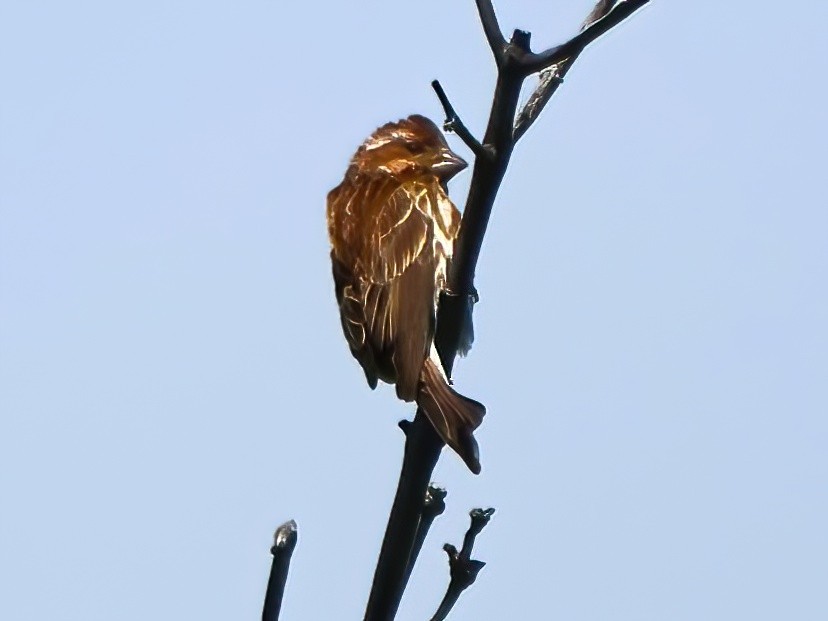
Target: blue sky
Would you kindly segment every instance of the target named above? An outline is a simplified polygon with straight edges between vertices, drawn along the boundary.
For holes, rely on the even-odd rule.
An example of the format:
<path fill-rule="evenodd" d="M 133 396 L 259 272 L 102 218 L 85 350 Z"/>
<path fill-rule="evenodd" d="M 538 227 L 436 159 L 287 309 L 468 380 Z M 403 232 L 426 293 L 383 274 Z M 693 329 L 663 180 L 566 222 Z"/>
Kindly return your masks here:
<path fill-rule="evenodd" d="M 398 473 L 403 438 L 395 423 L 410 412 L 387 387 L 370 392 L 340 333 L 330 273 L 324 217 L 324 194 L 339 182 L 352 151 L 377 125 L 415 112 L 442 118 L 428 82 L 438 77 L 470 129 L 483 134 L 495 72 L 472 2 L 427 1 L 419 3 L 133 2 L 15 2 L 0 7 L 0 416 L 0 617 L 7 619 L 247 619 L 260 615 L 273 527 L 292 516 L 301 528 L 284 607 L 284 619 L 360 619 Z M 828 7 L 813 0 L 766 8 L 756 2 L 654 2 L 585 52 L 550 106 L 518 146 L 499 196 L 478 269 L 477 343 L 454 374 L 461 391 L 486 403 L 489 413 L 479 433 L 484 473 L 475 479 L 447 452 L 434 477 L 449 490 L 447 513 L 435 523 L 398 618 L 427 619 L 449 579 L 442 543 L 460 543 L 473 505 L 498 508 L 474 555 L 488 563 L 452 619 L 540 618 L 576 620 L 825 619 L 828 615 L 828 455 L 828 216 L 824 190 L 828 97 L 823 83 Z M 557 43 L 572 33 L 590 8 L 590 0 L 496 2 L 502 27 L 531 29 L 536 48 Z M 462 205 L 469 174 L 450 187 Z"/>

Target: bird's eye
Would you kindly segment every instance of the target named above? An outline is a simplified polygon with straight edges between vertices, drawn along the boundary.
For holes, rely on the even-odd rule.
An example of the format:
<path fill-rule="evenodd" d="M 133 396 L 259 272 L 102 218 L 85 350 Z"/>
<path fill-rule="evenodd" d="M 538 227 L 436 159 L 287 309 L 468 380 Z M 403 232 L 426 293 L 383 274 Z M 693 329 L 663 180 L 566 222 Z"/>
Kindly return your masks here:
<path fill-rule="evenodd" d="M 425 145 L 420 142 L 410 142 L 406 144 L 408 150 L 413 154 L 418 154 L 422 153 L 425 149 Z"/>

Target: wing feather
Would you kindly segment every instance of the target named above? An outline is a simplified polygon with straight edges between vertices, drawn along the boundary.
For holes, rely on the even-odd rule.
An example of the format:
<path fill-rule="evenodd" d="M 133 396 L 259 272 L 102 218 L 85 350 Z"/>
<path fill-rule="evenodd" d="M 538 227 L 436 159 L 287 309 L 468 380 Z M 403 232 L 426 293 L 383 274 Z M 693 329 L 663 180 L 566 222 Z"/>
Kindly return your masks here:
<path fill-rule="evenodd" d="M 363 226 L 358 227 L 368 235 L 347 244 L 356 256 L 337 258 L 334 245 L 335 272 L 343 283 L 340 288 L 348 295 L 338 295 L 344 331 L 352 351 L 365 370 L 370 384 L 375 377 L 397 384 L 397 394 L 406 401 L 416 398 L 421 370 L 433 337 L 435 317 L 435 291 L 437 259 L 433 250 L 434 225 L 431 197 L 436 194 L 422 183 L 404 183 L 391 192 L 380 205 L 362 204 Z M 347 269 L 348 258 L 352 259 L 353 268 Z"/>
<path fill-rule="evenodd" d="M 408 267 L 425 249 L 433 234 L 433 223 L 428 213 L 417 208 L 417 189 L 402 184 L 398 190 L 391 194 L 376 213 L 375 220 L 370 229 L 373 233 L 364 248 L 366 265 L 370 267 L 366 275 L 371 282 L 384 283 L 400 276 Z"/>

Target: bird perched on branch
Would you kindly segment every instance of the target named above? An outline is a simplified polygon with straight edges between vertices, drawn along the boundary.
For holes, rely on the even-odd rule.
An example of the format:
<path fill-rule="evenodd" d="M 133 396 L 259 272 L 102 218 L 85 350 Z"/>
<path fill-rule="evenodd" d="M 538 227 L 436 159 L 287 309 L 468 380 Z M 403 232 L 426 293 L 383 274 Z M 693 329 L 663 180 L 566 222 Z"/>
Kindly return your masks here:
<path fill-rule="evenodd" d="M 485 413 L 485 406 L 452 390 L 433 343 L 438 296 L 446 286 L 446 275 L 460 223 L 460 214 L 447 195 L 445 184 L 468 164 L 450 150 L 439 128 L 425 116 L 413 115 L 401 121 L 380 126 L 356 151 L 340 185 L 327 194 L 327 218 L 335 289 L 343 330 L 353 356 L 360 362 L 372 390 L 380 379 L 396 385 L 397 396 L 404 401 L 416 401 L 442 439 L 455 450 L 474 473 L 481 471 L 474 433 Z"/>

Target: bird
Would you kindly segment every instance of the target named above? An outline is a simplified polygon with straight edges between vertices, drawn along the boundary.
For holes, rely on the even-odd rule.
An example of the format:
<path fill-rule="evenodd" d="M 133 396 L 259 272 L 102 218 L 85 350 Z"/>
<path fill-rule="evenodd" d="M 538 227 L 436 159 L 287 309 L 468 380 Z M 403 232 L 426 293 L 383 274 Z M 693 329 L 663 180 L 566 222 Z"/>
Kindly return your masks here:
<path fill-rule="evenodd" d="M 487 411 L 481 403 L 455 392 L 434 345 L 437 306 L 440 293 L 447 288 L 447 275 L 462 217 L 447 195 L 447 183 L 468 164 L 449 147 L 440 129 L 430 119 L 416 114 L 378 127 L 355 152 L 340 184 L 327 194 L 327 218 L 335 292 L 342 328 L 351 352 L 361 366 L 372 390 L 380 380 L 395 386 L 398 399 L 416 402 L 442 440 L 455 451 L 475 475 L 481 471 L 478 446 L 473 434 Z"/>

